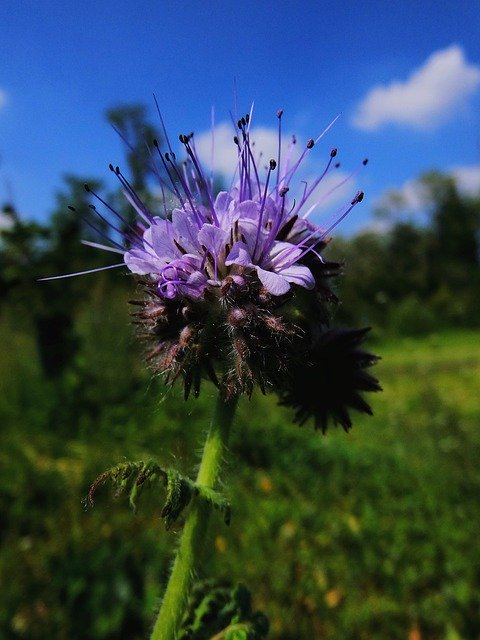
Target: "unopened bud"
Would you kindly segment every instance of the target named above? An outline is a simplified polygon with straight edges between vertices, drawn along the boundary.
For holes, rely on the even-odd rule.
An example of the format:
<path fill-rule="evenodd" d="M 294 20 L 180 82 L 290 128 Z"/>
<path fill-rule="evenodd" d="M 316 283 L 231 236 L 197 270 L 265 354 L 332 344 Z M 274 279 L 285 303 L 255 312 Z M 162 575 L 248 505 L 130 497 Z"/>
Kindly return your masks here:
<path fill-rule="evenodd" d="M 228 321 L 231 326 L 236 327 L 244 327 L 248 319 L 248 314 L 245 309 L 241 308 L 235 308 L 230 311 L 228 317 Z"/>
<path fill-rule="evenodd" d="M 193 337 L 194 331 L 190 325 L 186 325 L 181 331 L 179 337 L 179 344 L 182 348 L 186 347 Z"/>

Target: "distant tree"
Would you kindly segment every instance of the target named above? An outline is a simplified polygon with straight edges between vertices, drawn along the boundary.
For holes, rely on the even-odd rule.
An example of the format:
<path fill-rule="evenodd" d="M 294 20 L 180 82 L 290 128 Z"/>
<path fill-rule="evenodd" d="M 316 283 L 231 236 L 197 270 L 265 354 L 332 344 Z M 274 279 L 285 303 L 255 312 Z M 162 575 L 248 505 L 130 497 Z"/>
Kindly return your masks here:
<path fill-rule="evenodd" d="M 393 226 L 386 236 L 385 252 L 386 266 L 390 265 L 389 277 L 384 279 L 384 289 L 390 301 L 397 301 L 411 295 L 413 292 L 420 296 L 428 296 L 428 258 L 427 254 L 430 234 L 427 229 L 420 227 L 408 222 L 399 222 Z"/>
<path fill-rule="evenodd" d="M 34 264 L 40 260 L 46 245 L 48 236 L 48 227 L 36 223 L 22 221 L 13 205 L 7 204 L 2 207 L 1 212 L 3 223 L 0 233 L 0 309 L 8 302 L 13 301 L 17 302 L 28 299 L 32 307 L 32 298 L 24 293 L 24 288 L 32 279 L 31 269 Z M 33 295 L 33 307 L 37 308 L 37 296 Z"/>
<path fill-rule="evenodd" d="M 84 179 L 65 176 L 65 186 L 57 195 L 57 205 L 50 218 L 49 226 L 22 220 L 16 212 L 9 212 L 13 224 L 2 232 L 2 240 L 0 244 L 0 287 L 2 305 L 8 304 L 23 322 L 30 322 L 36 337 L 38 353 L 45 376 L 58 377 L 73 361 L 78 345 L 74 329 L 74 319 L 79 306 L 88 294 L 90 286 L 88 278 L 69 278 L 51 282 L 38 282 L 38 278 L 75 272 L 111 263 L 109 256 L 80 244 L 82 239 L 92 235 L 90 224 L 103 225 L 106 233 L 106 225 L 97 219 L 89 207 L 91 195 L 84 190 Z M 93 189 L 101 189 L 101 183 L 96 180 L 88 180 Z M 76 212 L 69 210 L 67 204 L 75 208 Z"/>
<path fill-rule="evenodd" d="M 480 297 L 478 293 L 480 285 L 480 199 L 467 196 L 461 192 L 454 177 L 435 172 L 431 172 L 420 177 L 413 186 L 415 216 L 412 207 L 412 200 L 403 193 L 392 191 L 383 200 L 376 213 L 386 230 L 376 236 L 363 233 L 345 243 L 344 252 L 349 264 L 348 277 L 341 283 L 343 300 L 349 299 L 347 307 L 358 321 L 367 321 L 390 326 L 397 330 L 408 325 L 411 332 L 416 319 L 423 318 L 422 328 L 426 329 L 434 323 L 438 326 L 478 325 L 480 321 Z M 400 321 L 400 314 L 405 321 Z"/>
<path fill-rule="evenodd" d="M 346 273 L 339 278 L 336 284 L 339 290 L 342 303 L 337 312 L 337 322 L 342 323 L 352 323 L 369 324 L 378 320 L 384 312 L 386 297 L 385 288 L 388 283 L 388 275 L 385 270 L 386 258 L 386 238 L 381 234 L 368 231 L 359 234 L 349 239 L 336 237 L 329 248 L 328 257 L 344 264 Z"/>
<path fill-rule="evenodd" d="M 421 177 L 421 184 L 425 192 L 428 205 L 431 211 L 431 226 L 432 237 L 430 251 L 434 283 L 438 286 L 446 281 L 452 286 L 468 284 L 469 278 L 473 276 L 480 266 L 480 198 L 473 198 L 460 194 L 457 183 L 453 177 L 436 172 L 431 172 Z"/>

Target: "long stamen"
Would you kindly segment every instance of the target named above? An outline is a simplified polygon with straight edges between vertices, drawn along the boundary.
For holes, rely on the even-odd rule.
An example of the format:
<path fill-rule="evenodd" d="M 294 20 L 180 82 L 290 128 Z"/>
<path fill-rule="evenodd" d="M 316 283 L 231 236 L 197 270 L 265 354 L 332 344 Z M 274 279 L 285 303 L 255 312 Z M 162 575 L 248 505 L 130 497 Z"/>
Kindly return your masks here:
<path fill-rule="evenodd" d="M 214 179 L 214 163 L 215 157 L 214 159 L 215 137 L 215 110 L 212 105 L 211 112 L 211 146 L 210 169 L 211 167 L 210 174 L 210 188 L 213 193 Z"/>
<path fill-rule="evenodd" d="M 73 206 L 68 205 L 68 209 L 73 212 L 77 214 L 81 218 L 83 222 L 95 232 L 109 242 L 115 245 L 124 253 L 125 251 L 124 247 L 109 236 L 98 227 L 88 220 L 88 218 L 79 213 Z M 113 227 L 107 221 L 108 226 Z"/>
<path fill-rule="evenodd" d="M 263 226 L 263 215 L 265 207 L 267 197 L 268 189 L 269 182 L 272 171 L 276 169 L 276 161 L 271 158 L 269 165 L 269 169 L 267 175 L 261 207 L 259 214 L 259 219 L 257 225 L 257 230 L 254 248 L 252 257 L 255 258 L 256 250 L 257 252 L 258 243 Z"/>
<path fill-rule="evenodd" d="M 309 247 L 306 247 L 302 253 L 297 259 L 297 261 L 299 260 L 312 250 L 318 243 L 325 239 L 328 234 L 351 212 L 353 208 L 363 200 L 365 192 L 359 191 L 355 196 L 346 210 L 338 217 L 338 214 L 343 208 L 339 210 L 335 216 L 335 220 L 326 230 L 322 231 L 318 238 L 317 242 L 316 242 Z M 316 234 L 318 234 L 319 230 L 315 229 L 302 241 L 302 245 L 314 238 Z"/>
<path fill-rule="evenodd" d="M 176 195 L 183 209 L 185 206 L 185 204 L 181 194 L 175 181 L 173 177 L 170 172 L 170 170 L 162 152 L 159 145 L 158 141 L 154 138 L 153 143 L 154 147 L 157 149 L 158 155 L 160 158 L 164 168 L 170 180 L 173 187 L 174 192 Z"/>
<path fill-rule="evenodd" d="M 161 200 L 163 205 L 164 212 L 164 216 L 166 219 L 168 215 L 166 199 L 165 188 L 167 188 L 173 195 L 174 192 L 170 186 L 166 182 L 161 175 L 156 163 L 153 157 L 152 149 L 148 146 L 149 154 L 152 160 L 153 172 L 158 180 L 162 196 Z"/>
<path fill-rule="evenodd" d="M 262 251 L 259 258 L 259 262 L 261 263 L 267 254 L 272 248 L 276 238 L 284 219 L 285 213 L 285 197 L 288 191 L 289 191 L 288 187 L 282 187 L 280 190 L 279 195 L 282 199 L 282 203 L 280 212 L 275 221 L 264 244 Z"/>
<path fill-rule="evenodd" d="M 259 195 L 261 192 L 261 185 L 258 172 L 257 164 L 253 155 L 251 147 L 249 133 L 246 139 L 246 146 L 248 154 L 249 160 L 253 167 Z M 251 193 L 251 187 L 250 189 L 250 195 Z"/>
<path fill-rule="evenodd" d="M 119 249 L 98 243 L 86 240 L 82 240 L 80 241 L 83 245 L 88 246 L 94 248 L 100 249 L 106 251 L 115 253 L 123 255 L 125 254 L 125 250 L 123 249 Z"/>
<path fill-rule="evenodd" d="M 359 191 L 351 202 L 349 207 L 335 222 L 331 224 L 329 228 L 320 236 L 320 240 L 322 240 L 348 215 L 353 208 L 363 200 L 364 196 L 364 192 Z"/>
<path fill-rule="evenodd" d="M 190 136 L 181 135 L 179 138 L 184 145 L 188 154 L 192 161 L 198 174 L 200 181 L 204 188 L 210 208 L 214 222 L 219 227 L 219 222 L 215 210 L 214 205 L 208 183 L 205 179 L 199 163 L 196 156 L 194 150 L 190 144 Z"/>
<path fill-rule="evenodd" d="M 165 159 L 172 167 L 182 187 L 186 197 L 190 205 L 191 210 L 193 213 L 199 229 L 205 221 L 203 217 L 193 201 L 193 196 L 189 187 L 188 182 L 184 178 L 176 163 L 176 157 L 174 153 L 165 153 Z"/>
<path fill-rule="evenodd" d="M 154 101 L 156 106 L 157 113 L 159 117 L 161 123 L 162 131 L 170 153 L 173 153 L 173 151 L 165 125 L 159 106 L 156 96 L 153 94 Z"/>
<path fill-rule="evenodd" d="M 281 124 L 282 126 L 282 120 L 283 110 L 281 109 L 277 111 L 278 125 L 278 149 L 277 164 L 278 170 L 277 174 L 276 185 L 277 195 L 278 195 L 280 179 L 281 167 L 281 152 L 282 142 L 281 137 L 282 129 Z"/>
<path fill-rule="evenodd" d="M 299 245 L 293 245 L 282 253 L 283 260 L 290 255 L 296 254 L 296 250 L 299 248 L 304 247 L 300 255 L 296 255 L 290 262 L 283 262 L 283 266 L 287 267 L 299 262 L 304 256 L 312 251 L 342 220 L 351 212 L 353 208 L 363 200 L 364 193 L 360 191 L 355 196 L 346 210 L 337 218 L 338 214 L 343 208 L 337 212 L 335 222 L 328 228 L 319 234 L 320 229 L 316 228 L 309 234 L 302 239 L 302 243 Z M 313 239 L 315 241 L 309 246 L 304 246 Z"/>
<path fill-rule="evenodd" d="M 114 268 L 123 267 L 125 266 L 125 263 L 121 263 L 107 266 L 72 273 L 55 276 L 46 277 L 38 279 L 38 281 L 49 281 L 62 279 L 84 275 Z"/>
<path fill-rule="evenodd" d="M 114 168 L 110 163 L 109 168 L 116 176 L 119 180 L 122 185 L 126 190 L 135 204 L 135 208 L 143 218 L 147 224 L 151 224 L 153 217 L 146 206 L 140 198 L 133 187 L 132 187 L 127 179 L 122 173 L 118 166 Z"/>
<path fill-rule="evenodd" d="M 317 202 L 312 205 L 309 209 L 302 217 L 305 219 L 313 212 L 315 208 L 323 202 L 328 199 L 329 196 L 342 186 L 356 175 L 357 175 L 362 168 L 367 165 L 369 159 L 364 159 L 360 165 L 352 172 L 342 180 L 324 194 Z M 333 215 L 330 219 L 334 217 Z"/>
<path fill-rule="evenodd" d="M 301 200 L 300 201 L 297 206 L 297 213 L 309 197 L 324 178 L 330 169 L 332 165 L 333 161 L 337 154 L 337 149 L 335 148 L 330 151 L 330 157 L 324 170 L 321 175 L 317 178 L 309 188 L 305 188 L 305 190 Z M 311 146 L 308 148 L 312 148 L 314 144 L 313 139 L 307 143 L 307 147 L 311 142 Z"/>
<path fill-rule="evenodd" d="M 312 140 L 309 140 L 305 148 L 296 163 L 287 171 L 283 177 L 283 184 L 288 187 L 291 179 L 295 173 L 302 162 L 305 156 L 308 152 L 313 147 Z M 293 144 L 296 144 L 296 138 L 293 139 Z"/>
<path fill-rule="evenodd" d="M 122 216 L 110 205 L 94 191 L 90 188 L 88 184 L 85 184 L 84 187 L 88 194 L 90 193 L 99 201 L 121 221 L 132 233 L 142 243 L 149 244 L 144 239 L 143 235 L 139 234 L 137 230 Z M 113 229 L 119 233 L 124 235 L 124 231 L 117 228 L 106 219 L 97 209 L 94 205 L 90 204 L 89 207 L 107 224 Z"/>

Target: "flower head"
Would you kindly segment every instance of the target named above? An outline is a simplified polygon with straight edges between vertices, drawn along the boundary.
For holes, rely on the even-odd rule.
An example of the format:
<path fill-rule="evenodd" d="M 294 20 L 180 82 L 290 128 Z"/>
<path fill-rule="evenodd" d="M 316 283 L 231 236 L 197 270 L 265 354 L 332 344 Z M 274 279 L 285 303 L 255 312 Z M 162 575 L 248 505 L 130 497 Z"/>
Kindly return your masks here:
<path fill-rule="evenodd" d="M 202 377 L 208 377 L 220 387 L 226 397 L 242 392 L 250 393 L 256 383 L 263 391 L 283 389 L 297 355 L 316 340 L 328 324 L 330 304 L 336 300 L 328 280 L 339 272 L 339 265 L 325 260 L 321 253 L 329 241 L 329 233 L 364 197 L 359 191 L 325 229 L 307 219 L 315 205 L 307 207 L 320 181 L 336 167 L 336 148 L 330 152 L 324 171 L 311 185 L 306 185 L 298 200 L 290 198 L 290 184 L 303 160 L 323 135 L 308 142 L 297 160 L 292 159 L 291 149 L 282 153 L 281 111 L 277 113 L 279 128 L 277 157 L 268 161 L 265 167 L 255 155 L 250 129 L 251 119 L 249 114 L 237 121 L 233 138 L 237 151 L 237 167 L 231 188 L 216 193 L 199 159 L 192 134 L 178 136 L 185 152 L 185 160 L 179 163 L 165 133 L 169 151 L 163 153 L 157 141 L 153 142 L 152 157 L 162 192 L 175 202 L 173 207 L 155 213 L 145 205 L 118 168 L 110 167 L 122 184 L 125 196 L 135 211 L 135 223 L 123 222 L 123 242 L 110 247 L 93 243 L 97 247 L 122 253 L 124 265 L 139 278 L 145 293 L 135 317 L 142 336 L 146 341 L 148 362 L 170 382 L 182 378 L 186 396 L 192 390 L 198 395 Z M 117 218 L 121 216 L 96 194 L 92 192 Z"/>
<path fill-rule="evenodd" d="M 280 393 L 281 404 L 292 407 L 296 410 L 295 418 L 301 425 L 310 418 L 314 419 L 315 427 L 325 432 L 330 419 L 339 424 L 347 431 L 351 428 L 352 424 L 349 414 L 349 409 L 355 409 L 360 412 L 371 414 L 371 409 L 362 397 L 361 393 L 381 390 L 379 382 L 366 370 L 379 359 L 359 347 L 369 329 L 331 329 L 323 332 L 310 344 L 305 344 L 290 368 L 289 375 L 284 378 L 284 385 Z"/>

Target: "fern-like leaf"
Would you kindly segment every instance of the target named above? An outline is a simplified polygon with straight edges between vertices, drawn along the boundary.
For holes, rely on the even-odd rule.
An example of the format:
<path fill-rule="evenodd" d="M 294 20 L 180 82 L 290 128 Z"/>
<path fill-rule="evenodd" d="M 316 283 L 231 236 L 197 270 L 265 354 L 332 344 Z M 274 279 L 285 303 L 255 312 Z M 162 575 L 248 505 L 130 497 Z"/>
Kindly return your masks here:
<path fill-rule="evenodd" d="M 166 498 L 160 514 L 163 519 L 167 530 L 171 528 L 194 497 L 204 501 L 210 506 L 222 513 L 226 524 L 230 524 L 231 510 L 230 504 L 220 493 L 202 485 L 197 485 L 190 479 L 171 468 L 164 468 L 154 461 L 140 461 L 134 462 L 128 461 L 115 466 L 101 474 L 93 483 L 85 500 L 86 505 L 93 506 L 95 494 L 98 489 L 109 481 L 113 484 L 115 498 L 127 493 L 131 508 L 136 512 L 140 495 L 145 487 L 157 484 L 163 485 L 166 491 Z"/>
<path fill-rule="evenodd" d="M 260 612 L 252 610 L 250 591 L 243 585 L 232 586 L 226 583 L 221 583 L 214 580 L 207 580 L 196 584 L 192 590 L 180 633 L 179 640 L 263 640 L 267 637 L 269 626 L 267 618 Z"/>

